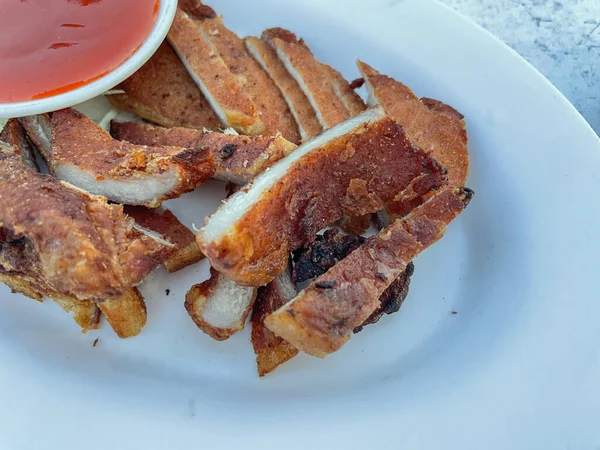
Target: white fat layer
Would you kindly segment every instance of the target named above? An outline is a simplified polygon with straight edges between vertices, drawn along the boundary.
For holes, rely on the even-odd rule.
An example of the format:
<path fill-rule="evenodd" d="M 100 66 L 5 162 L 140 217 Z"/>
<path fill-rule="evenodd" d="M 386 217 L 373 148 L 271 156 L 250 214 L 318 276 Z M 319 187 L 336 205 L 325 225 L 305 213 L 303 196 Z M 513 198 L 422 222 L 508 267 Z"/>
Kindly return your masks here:
<path fill-rule="evenodd" d="M 322 126 L 326 129 L 328 128 L 328 124 L 325 121 L 320 110 L 319 106 L 314 98 L 311 91 L 307 88 L 301 75 L 296 69 L 284 51 L 275 43 L 275 49 L 278 57 L 281 61 L 288 72 L 294 79 L 298 84 L 308 99 L 311 105 L 315 111 L 317 119 Z"/>
<path fill-rule="evenodd" d="M 364 74 L 362 74 L 365 81 L 365 85 L 367 93 L 367 105 L 370 107 L 378 105 L 379 103 L 375 95 L 374 90 L 372 85 Z"/>
<path fill-rule="evenodd" d="M 226 182 L 230 182 L 240 186 L 246 184 L 251 177 L 251 174 L 246 177 L 238 174 L 234 174 L 226 170 L 217 170 L 213 176 L 213 179 L 220 181 Z"/>
<path fill-rule="evenodd" d="M 31 134 L 37 138 L 42 148 L 38 149 L 44 158 L 47 159 L 50 157 L 52 150 L 51 146 L 52 138 L 52 126 L 48 116 L 42 114 L 40 115 L 36 115 L 23 118 L 20 122 L 27 132 L 29 134 Z"/>
<path fill-rule="evenodd" d="M 8 121 L 8 119 L 0 119 L 0 131 L 2 131 L 6 125 Z"/>
<path fill-rule="evenodd" d="M 88 173 L 75 166 L 68 164 L 62 164 L 55 168 L 54 175 L 58 178 L 68 182 L 95 195 L 102 195 L 115 202 L 133 205 L 155 205 L 175 188 L 179 182 L 177 172 L 171 169 L 160 174 L 154 174 L 142 179 L 119 180 L 106 178 L 102 180 L 96 179 L 96 175 Z"/>
<path fill-rule="evenodd" d="M 278 180 L 284 176 L 293 164 L 312 151 L 328 144 L 335 139 L 348 134 L 361 132 L 361 128 L 365 123 L 378 121 L 386 116 L 382 108 L 373 108 L 366 111 L 327 130 L 318 136 L 303 144 L 294 151 L 257 176 L 251 183 L 248 189 L 241 190 L 232 196 L 210 217 L 201 231 L 202 240 L 206 243 L 217 240 L 227 233 L 228 229 L 243 217 L 260 199 L 264 193 L 273 187 Z"/>
<path fill-rule="evenodd" d="M 302 141 L 306 141 L 309 137 L 300 120 L 294 104 L 289 97 L 287 90 L 282 89 L 274 78 L 270 68 L 263 59 L 260 50 L 249 40 L 245 40 L 246 47 L 249 52 L 259 64 L 264 71 L 270 76 L 279 89 L 289 109 L 297 124 Z"/>
<path fill-rule="evenodd" d="M 223 125 L 227 127 L 229 126 L 229 122 L 226 113 L 212 95 L 196 72 L 191 67 L 188 63 L 183 54 L 179 49 L 176 44 L 169 36 L 167 36 L 169 43 L 183 64 L 189 74 L 195 82 L 202 93 L 209 103 L 211 107 Z M 198 32 L 206 42 L 212 49 L 215 54 L 217 53 L 209 39 L 204 34 L 198 26 L 196 26 Z M 191 20 L 187 14 L 183 13 L 187 20 Z"/>
<path fill-rule="evenodd" d="M 154 231 L 149 229 L 142 226 L 137 223 L 134 223 L 133 228 L 156 241 L 161 244 L 168 247 L 175 247 L 175 245 L 169 241 L 165 239 L 162 235 Z"/>
<path fill-rule="evenodd" d="M 351 106 L 349 103 L 349 101 L 342 91 L 340 86 L 338 82 L 336 80 L 330 79 L 331 82 L 333 87 L 334 92 L 337 98 L 341 101 L 345 108 L 348 113 L 349 114 L 350 114 Z"/>
<path fill-rule="evenodd" d="M 222 131 L 222 133 L 228 135 L 237 136 L 241 135 L 233 128 L 229 127 Z"/>
<path fill-rule="evenodd" d="M 215 328 L 220 328 L 227 329 L 239 327 L 244 322 L 249 311 L 249 307 L 254 297 L 256 288 L 241 286 L 219 274 L 219 283 L 213 294 L 208 297 L 202 311 L 202 318 L 206 323 Z"/>
<path fill-rule="evenodd" d="M 294 298 L 295 298 L 298 293 L 298 290 L 294 284 L 291 279 L 289 267 L 284 273 L 280 275 L 274 280 L 278 285 L 280 295 L 288 302 Z"/>

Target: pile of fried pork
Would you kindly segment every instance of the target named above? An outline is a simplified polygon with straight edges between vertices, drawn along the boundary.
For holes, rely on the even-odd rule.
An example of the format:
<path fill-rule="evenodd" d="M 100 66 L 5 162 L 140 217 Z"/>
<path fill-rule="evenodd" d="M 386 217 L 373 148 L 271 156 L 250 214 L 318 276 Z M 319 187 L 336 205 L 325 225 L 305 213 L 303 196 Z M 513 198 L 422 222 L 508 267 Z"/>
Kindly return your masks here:
<path fill-rule="evenodd" d="M 139 117 L 133 121 L 111 121 L 109 133 L 74 108 L 9 120 L 0 134 L 0 280 L 13 290 L 39 301 L 50 298 L 71 314 L 84 332 L 97 327 L 102 314 L 120 338 L 138 335 L 146 321 L 146 305 L 137 287 L 159 265 L 173 273 L 206 257 L 211 264 L 210 278 L 190 288 L 183 304 L 197 327 L 213 339 L 224 340 L 243 329 L 249 317 L 259 375 L 264 376 L 301 351 L 321 358 L 339 349 L 351 336 L 385 315 L 398 311 L 408 294 L 414 258 L 442 237 L 448 224 L 466 208 L 474 193 L 464 186 L 468 172 L 467 136 L 462 114 L 438 100 L 417 97 L 408 87 L 358 60 L 359 78 L 349 83 L 337 70 L 319 61 L 304 41 L 283 28 L 266 29 L 261 36 L 238 37 L 210 7 L 195 0 L 181 0 L 172 28 L 156 54 L 137 72 L 106 96 L 116 108 Z M 196 235 L 161 203 L 186 194 L 211 178 L 227 184 L 228 198 L 206 221 Z M 366 103 L 356 91 L 365 85 Z"/>

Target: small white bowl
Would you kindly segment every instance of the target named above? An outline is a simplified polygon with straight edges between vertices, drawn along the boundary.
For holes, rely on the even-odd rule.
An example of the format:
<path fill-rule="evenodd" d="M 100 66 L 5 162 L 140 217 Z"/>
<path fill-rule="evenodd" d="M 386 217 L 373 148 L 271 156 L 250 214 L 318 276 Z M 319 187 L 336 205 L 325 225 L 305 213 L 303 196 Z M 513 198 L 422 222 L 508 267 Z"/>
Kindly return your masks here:
<path fill-rule="evenodd" d="M 165 38 L 174 18 L 177 6 L 177 0 L 160 0 L 159 9 L 156 21 L 152 30 L 144 42 L 123 64 L 99 79 L 74 90 L 54 96 L 36 100 L 11 103 L 0 103 L 0 119 L 5 119 L 49 112 L 75 105 L 97 96 L 111 89 L 131 75 L 143 65 L 155 52 Z"/>

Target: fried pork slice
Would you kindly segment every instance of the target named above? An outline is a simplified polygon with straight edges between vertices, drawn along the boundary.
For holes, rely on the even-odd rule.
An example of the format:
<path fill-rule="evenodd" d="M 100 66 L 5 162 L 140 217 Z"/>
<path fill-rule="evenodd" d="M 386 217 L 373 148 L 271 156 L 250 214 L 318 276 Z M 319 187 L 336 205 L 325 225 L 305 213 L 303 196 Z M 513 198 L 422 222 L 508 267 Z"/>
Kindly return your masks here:
<path fill-rule="evenodd" d="M 111 125 L 111 133 L 115 138 L 136 144 L 154 146 L 174 146 L 210 152 L 214 160 L 216 169 L 213 178 L 223 181 L 244 184 L 270 166 L 296 149 L 296 146 L 279 135 L 271 136 L 239 136 L 214 132 L 203 132 L 187 128 L 166 128 L 153 126 L 136 122 L 117 122 L 113 121 Z"/>
<path fill-rule="evenodd" d="M 255 106 L 262 120 L 264 127 L 262 134 L 271 135 L 279 132 L 290 142 L 299 143 L 300 139 L 297 125 L 281 93 L 269 76 L 251 56 L 247 51 L 243 41 L 233 32 L 224 26 L 222 19 L 214 14 L 214 17 L 206 17 L 201 20 L 197 20 L 196 24 L 214 47 L 231 72 L 235 76 L 245 92 L 250 98 Z"/>
<path fill-rule="evenodd" d="M 199 284 L 194 285 L 186 294 L 185 307 L 188 313 L 196 325 L 205 333 L 214 339 L 220 341 L 225 340 L 244 328 L 246 319 L 256 298 L 257 288 L 241 286 L 230 280 L 211 267 L 209 279 Z"/>
<path fill-rule="evenodd" d="M 412 261 L 407 266 L 405 270 L 392 282 L 379 298 L 379 305 L 371 315 L 360 325 L 353 329 L 353 333 L 359 333 L 367 325 L 377 323 L 384 314 L 391 314 L 398 312 L 409 292 L 410 282 L 412 276 L 414 272 L 414 265 Z"/>
<path fill-rule="evenodd" d="M 404 271 L 415 256 L 442 237 L 448 224 L 464 210 L 474 193 L 467 188 L 449 188 L 443 190 L 416 209 L 404 220 L 398 220 L 375 236 L 368 239 L 364 244 L 317 279 L 294 299 L 266 318 L 265 325 L 272 331 L 299 349 L 314 356 L 323 357 L 339 349 L 351 336 L 354 329 L 364 323 L 381 304 L 380 297 L 392 282 Z"/>
<path fill-rule="evenodd" d="M 222 124 L 173 50 L 167 42 L 163 42 L 154 55 L 139 69 L 131 76 L 115 88 L 122 89 L 125 93 L 106 96 L 111 103 L 118 108 L 135 114 L 151 122 L 167 127 L 186 127 L 217 130 Z"/>
<path fill-rule="evenodd" d="M 244 91 L 239 81 L 230 71 L 227 65 L 220 56 L 207 35 L 202 28 L 200 20 L 193 18 L 179 8 L 176 13 L 174 21 L 168 34 L 168 40 L 187 70 L 189 74 L 205 97 L 224 126 L 233 128 L 242 134 L 257 135 L 262 134 L 264 130 L 264 124 L 252 100 Z"/>
<path fill-rule="evenodd" d="M 109 205 L 104 197 L 94 196 L 45 174 L 41 174 L 26 166 L 12 148 L 2 148 L 0 152 L 0 271 L 10 275 L 25 275 L 34 279 L 40 287 L 47 291 L 54 291 L 62 295 L 73 296 L 80 300 L 102 300 L 119 297 L 130 288 L 137 285 L 156 267 L 162 263 L 172 252 L 172 244 L 147 233 L 144 229 L 136 226 L 133 220 L 123 215 L 122 207 L 118 205 Z"/>
<path fill-rule="evenodd" d="M 163 263 L 169 273 L 175 272 L 199 261 L 204 257 L 196 242 L 194 233 L 179 221 L 179 219 L 169 210 L 165 208 L 150 209 L 145 207 L 137 206 L 124 206 L 124 213 L 131 217 L 140 225 L 161 235 L 170 242 L 175 245 L 175 252 Z"/>
<path fill-rule="evenodd" d="M 135 336 L 139 334 L 146 323 L 147 317 L 146 305 L 142 296 L 137 288 L 133 288 L 126 291 L 125 294 L 118 298 L 107 299 L 98 303 L 98 306 L 117 335 L 122 339 Z"/>
<path fill-rule="evenodd" d="M 256 37 L 247 37 L 244 41 L 248 51 L 260 65 L 264 71 L 268 74 L 279 89 L 288 106 L 288 107 L 296 122 L 300 135 L 301 141 L 303 142 L 321 133 L 323 128 L 317 119 L 316 114 L 308 99 L 298 84 L 285 68 L 285 67 L 278 58 L 274 49 L 266 42 Z"/>
<path fill-rule="evenodd" d="M 356 116 L 366 109 L 365 103 L 339 71 L 328 65 L 322 63 L 322 68 L 332 84 L 335 93 L 344 105 L 350 116 L 351 117 Z"/>
<path fill-rule="evenodd" d="M 298 350 L 286 341 L 273 333 L 264 326 L 264 318 L 293 299 L 297 294 L 297 290 L 290 277 L 290 268 L 263 287 L 259 288 L 251 319 L 252 328 L 251 339 L 255 353 L 258 372 L 261 377 L 269 373 L 298 354 Z"/>
<path fill-rule="evenodd" d="M 385 204 L 399 196 L 403 199 L 406 195 L 421 196 L 446 183 L 445 176 L 442 168 L 421 150 L 411 145 L 400 126 L 390 119 L 381 108 L 374 108 L 338 125 L 306 143 L 254 179 L 250 186 L 233 195 L 207 220 L 197 237 L 202 251 L 210 259 L 212 266 L 240 284 L 258 286 L 264 285 L 283 272 L 290 252 L 311 242 L 320 230 L 333 224 L 344 215 L 361 215 L 377 211 Z"/>
<path fill-rule="evenodd" d="M 347 256 L 365 242 L 365 238 L 353 235 L 344 235 L 335 229 L 331 229 L 319 236 L 311 246 L 294 252 L 294 266 L 291 279 L 299 283 L 315 278 L 325 273 L 332 267 Z M 359 326 L 354 329 L 354 333 L 361 331 L 364 326 L 378 321 L 383 314 L 391 314 L 398 311 L 402 303 L 408 294 L 411 277 L 415 269 L 412 261 L 407 267 L 390 285 L 383 293 L 380 298 L 380 306 Z"/>
<path fill-rule="evenodd" d="M 100 311 L 96 303 L 89 300 L 79 300 L 72 296 L 60 294 L 56 291 L 50 290 L 39 284 L 35 278 L 23 274 L 2 272 L 4 271 L 0 267 L 0 282 L 4 283 L 11 289 L 13 293 L 20 293 L 37 301 L 42 302 L 44 297 L 50 298 L 54 301 L 67 313 L 72 313 L 72 317 L 84 333 L 92 329 L 97 329 L 99 324 L 100 315 Z"/>
<path fill-rule="evenodd" d="M 319 122 L 325 130 L 351 117 L 344 104 L 336 94 L 334 86 L 322 65 L 314 56 L 302 40 L 298 40 L 292 32 L 278 28 L 265 30 L 262 36 L 274 49 L 278 57 L 288 72 L 298 84 L 308 99 L 316 114 Z"/>
<path fill-rule="evenodd" d="M 4 142 L 11 146 L 16 146 L 22 159 L 25 164 L 35 170 L 39 170 L 33 146 L 30 142 L 25 129 L 21 125 L 17 119 L 9 119 L 0 133 L 0 141 Z"/>
<path fill-rule="evenodd" d="M 408 137 L 417 145 L 425 151 L 430 153 L 440 164 L 448 170 L 449 186 L 464 186 L 468 174 L 469 164 L 467 142 L 467 137 L 462 114 L 451 107 L 433 99 L 420 99 L 405 85 L 385 75 L 381 74 L 365 63 L 358 61 L 357 65 L 364 79 L 369 97 L 368 102 L 370 106 L 380 104 L 393 119 L 403 126 Z"/>
<path fill-rule="evenodd" d="M 52 113 L 51 124 L 52 133 L 50 153 L 45 155 L 50 171 L 58 178 L 97 195 L 102 195 L 117 203 L 156 207 L 168 198 L 175 198 L 193 189 L 207 180 L 213 175 L 215 168 L 214 161 L 210 153 L 202 150 L 162 146 L 152 147 L 137 145 L 113 139 L 110 135 L 90 119 L 74 109 L 66 109 Z"/>

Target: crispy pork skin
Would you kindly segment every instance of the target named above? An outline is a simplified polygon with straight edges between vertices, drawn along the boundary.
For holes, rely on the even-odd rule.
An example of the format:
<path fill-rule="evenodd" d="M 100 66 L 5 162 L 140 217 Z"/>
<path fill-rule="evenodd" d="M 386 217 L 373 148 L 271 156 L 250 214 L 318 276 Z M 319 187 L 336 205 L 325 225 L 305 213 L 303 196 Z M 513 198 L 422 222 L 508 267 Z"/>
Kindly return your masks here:
<path fill-rule="evenodd" d="M 446 183 L 444 172 L 438 164 L 421 150 L 412 146 L 400 126 L 393 122 L 381 108 L 374 108 L 338 125 L 306 143 L 253 180 L 252 184 L 232 196 L 209 218 L 197 236 L 201 249 L 216 269 L 240 284 L 258 286 L 264 285 L 285 270 L 289 253 L 298 248 L 311 242 L 320 230 L 333 224 L 344 215 L 361 215 L 377 211 L 392 199 L 424 195 Z"/>
<path fill-rule="evenodd" d="M 13 273 L 33 277 L 44 289 L 55 291 L 63 295 L 71 295 L 81 300 L 102 300 L 121 296 L 127 289 L 140 283 L 152 270 L 163 262 L 172 252 L 172 244 L 147 234 L 143 229 L 136 227 L 133 220 L 124 216 L 121 206 L 107 204 L 104 197 L 93 196 L 68 184 L 59 181 L 48 175 L 41 174 L 26 166 L 12 148 L 0 149 L 0 270 L 9 275 Z"/>
<path fill-rule="evenodd" d="M 210 152 L 215 162 L 215 171 L 214 178 L 223 181 L 244 184 L 273 164 L 296 149 L 296 146 L 279 135 L 271 136 L 239 136 L 214 132 L 203 132 L 186 128 L 166 128 L 153 126 L 136 122 L 117 122 L 113 121 L 111 125 L 111 133 L 115 138 L 136 144 L 154 146 L 174 146 Z"/>
<path fill-rule="evenodd" d="M 212 107 L 224 126 L 233 128 L 240 133 L 254 135 L 262 134 L 265 128 L 264 124 L 252 100 L 244 90 L 238 79 L 233 75 L 201 26 L 202 20 L 189 15 L 181 9 L 178 9 L 167 38 L 190 75 Z"/>
<path fill-rule="evenodd" d="M 253 308 L 251 319 L 252 328 L 251 339 L 255 353 L 258 372 L 261 377 L 269 373 L 298 354 L 298 350 L 286 341 L 273 333 L 264 326 L 264 319 L 273 312 L 294 298 L 297 294 L 297 290 L 290 276 L 290 268 L 263 287 L 259 288 L 257 298 Z"/>
<path fill-rule="evenodd" d="M 244 41 L 248 51 L 255 59 L 278 87 L 289 108 L 298 126 L 300 137 L 303 142 L 321 133 L 323 128 L 317 119 L 316 114 L 308 99 L 298 84 L 285 68 L 285 67 L 278 58 L 274 49 L 265 41 L 257 37 L 247 37 Z"/>
<path fill-rule="evenodd" d="M 149 147 L 116 140 L 90 119 L 74 109 L 65 109 L 53 113 L 51 120 L 50 152 L 45 154 L 50 171 L 58 178 L 96 195 L 102 195 L 117 203 L 156 207 L 164 200 L 177 197 L 191 190 L 211 177 L 215 170 L 214 160 L 210 152 L 197 149 L 188 149 L 177 147 Z"/>
<path fill-rule="evenodd" d="M 182 269 L 199 261 L 204 257 L 197 244 L 194 233 L 188 228 L 180 222 L 178 218 L 169 210 L 165 208 L 158 208 L 152 209 L 139 206 L 124 206 L 124 213 L 131 217 L 140 225 L 159 234 L 175 246 L 175 250 L 171 256 L 164 261 L 165 268 L 171 273 Z"/>
<path fill-rule="evenodd" d="M 448 170 L 449 186 L 464 186 L 468 174 L 469 164 L 467 142 L 467 135 L 464 125 L 463 116 L 453 108 L 436 100 L 426 98 L 420 99 L 406 86 L 390 77 L 381 74 L 365 63 L 358 61 L 357 65 L 364 79 L 369 97 L 368 102 L 370 106 L 380 104 L 393 119 L 403 126 L 408 137 L 417 145 L 425 151 L 430 153 L 440 164 Z"/>
<path fill-rule="evenodd" d="M 167 42 L 163 42 L 153 56 L 139 69 L 127 79 L 118 85 L 115 89 L 121 89 L 125 92 L 106 96 L 112 104 L 118 108 L 135 114 L 144 119 L 166 127 L 187 127 L 201 129 L 217 130 L 222 124 L 173 50 Z"/>
<path fill-rule="evenodd" d="M 117 335 L 122 339 L 135 336 L 139 334 L 146 323 L 147 317 L 146 306 L 143 297 L 137 288 L 131 288 L 124 293 L 121 297 L 108 299 L 98 303 L 98 306 Z"/>
<path fill-rule="evenodd" d="M 186 295 L 185 308 L 196 325 L 204 332 L 216 340 L 225 340 L 244 328 L 246 319 L 251 310 L 257 294 L 257 288 L 241 286 L 227 278 L 222 274 L 211 268 L 209 279 L 192 287 Z"/>
<path fill-rule="evenodd" d="M 351 336 L 354 329 L 364 323 L 381 305 L 380 296 L 403 271 L 415 256 L 442 237 L 448 224 L 464 210 L 474 193 L 465 188 L 448 188 L 433 196 L 404 220 L 398 220 L 375 236 L 368 239 L 365 243 L 318 278 L 294 299 L 266 318 L 265 323 L 269 329 L 299 349 L 314 356 L 323 357 L 339 349 Z"/>

